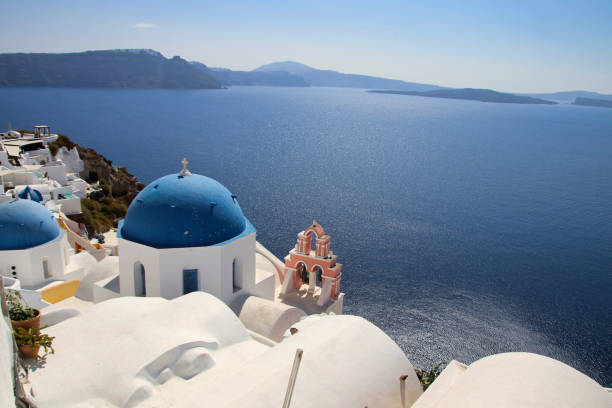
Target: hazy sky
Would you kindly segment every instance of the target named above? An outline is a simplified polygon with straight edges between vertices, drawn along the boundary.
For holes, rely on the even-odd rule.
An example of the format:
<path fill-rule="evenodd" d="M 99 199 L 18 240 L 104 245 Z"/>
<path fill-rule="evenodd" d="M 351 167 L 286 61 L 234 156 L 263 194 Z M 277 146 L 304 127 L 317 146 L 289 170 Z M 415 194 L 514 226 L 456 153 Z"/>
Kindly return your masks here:
<path fill-rule="evenodd" d="M 249 70 L 273 61 L 294 60 L 319 68 L 457 87 L 475 87 L 518 92 L 542 92 L 583 89 L 612 94 L 612 0 L 594 1 L 497 0 L 479 1 L 294 1 L 186 1 L 0 0 L 1 29 L 0 34 L 0 52 L 60 52 L 120 48 L 152 48 L 169 57 L 176 55 L 212 66 Z"/>

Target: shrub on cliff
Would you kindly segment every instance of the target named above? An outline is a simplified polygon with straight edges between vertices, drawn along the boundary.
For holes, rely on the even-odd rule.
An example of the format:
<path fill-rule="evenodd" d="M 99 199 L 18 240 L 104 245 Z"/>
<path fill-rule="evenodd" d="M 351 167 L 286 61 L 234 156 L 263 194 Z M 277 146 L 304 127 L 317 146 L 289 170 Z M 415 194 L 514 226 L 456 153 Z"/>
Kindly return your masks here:
<path fill-rule="evenodd" d="M 81 199 L 81 204 L 83 216 L 83 221 L 90 236 L 96 233 L 103 233 L 117 226 L 118 219 L 124 216 L 127 210 L 127 206 L 121 202 L 115 200 L 109 197 L 103 197 L 98 201 L 90 199 Z"/>
<path fill-rule="evenodd" d="M 421 384 L 424 392 L 430 386 L 441 373 L 444 367 L 448 363 L 442 362 L 434 366 L 429 369 L 423 369 L 419 367 L 414 367 L 415 372 Z"/>

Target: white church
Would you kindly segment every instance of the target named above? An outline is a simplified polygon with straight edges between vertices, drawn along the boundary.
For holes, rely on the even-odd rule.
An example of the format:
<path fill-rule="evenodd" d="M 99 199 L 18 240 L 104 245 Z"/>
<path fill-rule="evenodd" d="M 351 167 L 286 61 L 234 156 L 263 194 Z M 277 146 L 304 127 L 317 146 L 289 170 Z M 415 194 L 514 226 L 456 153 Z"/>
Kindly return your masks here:
<path fill-rule="evenodd" d="M 269 275 L 264 279 L 258 280 L 255 273 L 256 230 L 242 212 L 235 195 L 217 181 L 204 176 L 192 174 L 185 168 L 178 174 L 173 174 L 157 179 L 140 192 L 129 208 L 124 220 L 120 222 L 117 234 L 119 244 L 120 292 L 122 296 L 159 296 L 169 300 L 194 291 L 208 292 L 228 304 L 240 296 L 249 294 L 272 300 L 274 296 L 274 275 Z"/>
<path fill-rule="evenodd" d="M 50 279 L 56 278 L 63 279 L 69 262 L 69 252 L 70 248 L 65 231 L 60 229 L 56 220 L 50 211 L 37 202 L 29 199 L 15 199 L 1 205 L 0 218 L 0 269 L 2 276 L 19 280 L 23 286 L 34 286 Z"/>

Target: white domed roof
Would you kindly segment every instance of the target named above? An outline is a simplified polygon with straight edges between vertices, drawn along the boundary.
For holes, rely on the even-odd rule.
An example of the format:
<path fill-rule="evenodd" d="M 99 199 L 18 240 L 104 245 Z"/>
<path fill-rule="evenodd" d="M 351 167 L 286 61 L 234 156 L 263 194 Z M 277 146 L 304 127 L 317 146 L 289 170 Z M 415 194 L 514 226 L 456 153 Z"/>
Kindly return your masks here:
<path fill-rule="evenodd" d="M 515 408 L 556 408 L 561 407 L 570 408 L 610 408 L 612 404 L 612 395 L 596 382 L 584 374 L 561 362 L 544 356 L 530 353 L 504 353 L 486 357 L 473 363 L 460 374 L 458 374 L 450 387 L 443 378 L 444 373 L 434 383 L 414 406 L 416 408 L 428 407 L 445 408 L 488 408 L 492 407 Z M 436 385 L 449 387 L 445 390 L 437 390 Z M 437 399 L 430 394 L 441 393 Z M 439 384 L 435 383 L 442 379 Z"/>

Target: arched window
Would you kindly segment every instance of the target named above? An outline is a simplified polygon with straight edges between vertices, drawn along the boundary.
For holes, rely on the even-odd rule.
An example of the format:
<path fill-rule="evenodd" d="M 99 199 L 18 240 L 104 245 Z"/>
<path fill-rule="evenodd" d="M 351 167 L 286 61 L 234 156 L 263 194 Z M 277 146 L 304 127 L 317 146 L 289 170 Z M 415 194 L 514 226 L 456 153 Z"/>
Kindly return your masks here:
<path fill-rule="evenodd" d="M 317 283 L 321 283 L 322 281 L 322 277 L 323 271 L 320 266 L 317 270 L 316 273 L 316 279 Z"/>
<path fill-rule="evenodd" d="M 51 278 L 52 277 L 51 268 L 50 266 L 48 257 L 44 256 L 46 257 L 43 257 L 42 264 L 44 276 L 45 279 Z"/>
<path fill-rule="evenodd" d="M 314 286 L 321 286 L 322 281 L 322 277 L 323 271 L 321 266 L 317 265 L 316 265 L 312 268 L 312 272 L 314 272 L 314 279 L 315 277 L 314 283 L 313 281 Z"/>
<path fill-rule="evenodd" d="M 232 278 L 233 292 L 236 292 L 242 289 L 242 279 L 241 272 L 239 267 L 239 263 L 237 258 L 235 258 L 232 263 Z"/>
<path fill-rule="evenodd" d="M 310 241 L 311 247 L 307 249 L 311 250 L 309 251 L 314 251 L 316 254 L 316 242 L 318 237 L 317 236 L 316 232 L 313 230 L 309 230 L 308 232 L 310 236 Z"/>
<path fill-rule="evenodd" d="M 297 264 L 297 268 L 296 268 L 301 279 L 303 283 L 309 283 L 309 272 L 308 272 L 304 263 L 301 262 Z"/>
<path fill-rule="evenodd" d="M 134 284 L 135 296 L 146 297 L 146 278 L 145 269 L 144 265 L 140 262 L 135 262 L 134 267 Z"/>

